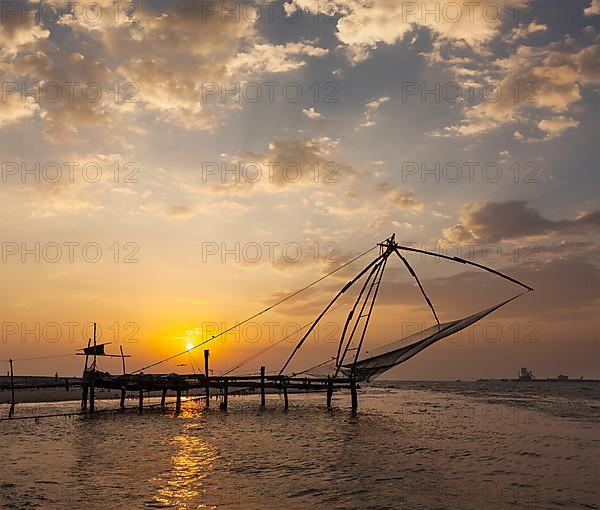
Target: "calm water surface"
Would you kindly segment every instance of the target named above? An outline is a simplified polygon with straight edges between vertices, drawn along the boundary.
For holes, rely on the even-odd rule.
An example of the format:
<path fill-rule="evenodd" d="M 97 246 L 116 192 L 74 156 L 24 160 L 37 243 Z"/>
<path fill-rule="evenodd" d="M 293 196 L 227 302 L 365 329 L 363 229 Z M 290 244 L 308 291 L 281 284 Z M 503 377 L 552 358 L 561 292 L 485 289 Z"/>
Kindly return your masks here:
<path fill-rule="evenodd" d="M 230 399 L 229 413 L 220 412 L 215 404 L 207 410 L 198 402 L 186 402 L 180 415 L 149 410 L 140 416 L 134 410 L 123 413 L 99 413 L 93 418 L 69 417 L 0 422 L 0 508 L 29 509 L 277 509 L 393 509 L 600 508 L 599 444 L 600 386 L 596 383 L 380 383 L 360 391 L 358 415 L 350 413 L 348 394 L 336 395 L 332 412 L 325 408 L 325 395 L 291 396 L 289 413 L 285 413 L 279 395 L 269 395 L 267 409 L 261 412 L 256 399 L 249 397 Z M 17 415 L 77 410 L 76 403 L 18 405 Z M 100 408 L 114 408 L 115 402 L 100 401 Z M 3 405 L 0 414 L 5 417 L 8 409 Z"/>

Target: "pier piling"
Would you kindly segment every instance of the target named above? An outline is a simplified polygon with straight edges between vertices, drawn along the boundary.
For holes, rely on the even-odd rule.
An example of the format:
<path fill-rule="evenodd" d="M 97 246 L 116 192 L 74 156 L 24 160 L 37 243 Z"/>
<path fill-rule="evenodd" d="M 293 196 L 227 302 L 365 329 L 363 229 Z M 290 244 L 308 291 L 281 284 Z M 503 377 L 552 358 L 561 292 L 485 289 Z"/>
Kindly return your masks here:
<path fill-rule="evenodd" d="M 86 409 L 88 404 L 88 385 L 83 383 L 82 388 L 82 396 L 81 407 L 82 409 Z"/>
<path fill-rule="evenodd" d="M 144 402 L 143 390 L 141 387 L 139 390 L 139 412 L 142 413 L 143 411 L 143 400 Z"/>
<path fill-rule="evenodd" d="M 11 396 L 11 406 L 9 412 L 9 418 L 12 418 L 15 408 L 15 398 L 14 381 L 13 362 L 13 358 L 9 359 L 10 369 L 10 374 Z"/>
<path fill-rule="evenodd" d="M 126 392 L 125 388 L 121 388 L 120 403 L 120 408 L 123 409 L 125 408 L 125 402 Z"/>
<path fill-rule="evenodd" d="M 95 385 L 94 376 L 92 376 L 92 381 L 89 390 L 89 409 L 90 413 L 94 413 L 95 407 Z"/>
<path fill-rule="evenodd" d="M 206 406 L 209 407 L 210 403 L 210 387 L 208 383 L 209 373 L 209 349 L 205 349 L 204 352 L 205 373 L 206 381 Z"/>
<path fill-rule="evenodd" d="M 289 408 L 288 396 L 287 385 L 287 381 L 284 379 L 282 383 L 284 399 L 284 408 L 286 412 Z"/>
<path fill-rule="evenodd" d="M 331 408 L 333 392 L 333 383 L 332 379 L 328 376 L 327 387 L 327 408 L 329 409 Z"/>
<path fill-rule="evenodd" d="M 223 401 L 221 405 L 221 409 L 225 411 L 227 411 L 228 405 L 228 383 L 226 379 L 223 386 Z"/>
<path fill-rule="evenodd" d="M 162 390 L 161 399 L 161 409 L 164 409 L 165 407 L 166 397 L 167 393 L 167 389 L 165 386 Z"/>
<path fill-rule="evenodd" d="M 260 371 L 260 381 L 261 403 L 261 407 L 265 408 L 266 404 L 265 385 L 265 366 L 261 366 Z"/>
<path fill-rule="evenodd" d="M 176 413 L 179 413 L 181 409 L 181 389 L 179 386 L 176 391 Z"/>

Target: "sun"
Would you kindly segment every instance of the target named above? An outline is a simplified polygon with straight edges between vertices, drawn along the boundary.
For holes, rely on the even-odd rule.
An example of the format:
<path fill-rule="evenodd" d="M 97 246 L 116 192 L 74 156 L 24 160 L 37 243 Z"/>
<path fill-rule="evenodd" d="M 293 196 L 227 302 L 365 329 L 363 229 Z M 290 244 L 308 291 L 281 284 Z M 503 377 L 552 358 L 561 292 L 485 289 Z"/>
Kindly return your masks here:
<path fill-rule="evenodd" d="M 194 347 L 194 345 L 190 343 L 186 344 L 186 350 L 189 351 L 193 349 Z"/>

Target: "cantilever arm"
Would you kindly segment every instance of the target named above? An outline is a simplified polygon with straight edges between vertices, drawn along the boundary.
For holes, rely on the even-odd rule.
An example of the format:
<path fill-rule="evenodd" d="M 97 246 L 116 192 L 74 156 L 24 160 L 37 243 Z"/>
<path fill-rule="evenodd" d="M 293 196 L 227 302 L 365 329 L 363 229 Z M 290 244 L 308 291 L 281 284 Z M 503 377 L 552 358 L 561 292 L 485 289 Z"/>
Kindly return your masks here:
<path fill-rule="evenodd" d="M 415 279 L 421 291 L 421 292 L 429 306 L 439 326 L 440 322 L 434 307 L 431 301 L 427 295 L 416 273 L 411 266 L 405 257 L 401 254 L 397 248 L 393 248 L 395 252 L 403 262 L 409 272 Z"/>
<path fill-rule="evenodd" d="M 415 252 L 438 257 L 453 261 L 475 266 L 485 270 L 503 278 L 512 282 L 530 291 L 533 291 L 533 288 L 511 277 L 484 265 L 469 261 L 456 256 L 452 257 L 429 251 L 408 247 L 397 245 L 398 249 Z"/>
<path fill-rule="evenodd" d="M 358 280 L 373 266 L 381 260 L 384 254 L 381 254 L 370 263 L 356 276 L 343 287 L 336 295 L 322 312 L 315 320 L 311 326 L 304 335 L 294 349 L 277 375 L 282 375 L 283 372 L 287 367 L 296 353 L 302 346 L 305 341 L 321 319 L 329 310 L 341 295 L 343 294 Z"/>

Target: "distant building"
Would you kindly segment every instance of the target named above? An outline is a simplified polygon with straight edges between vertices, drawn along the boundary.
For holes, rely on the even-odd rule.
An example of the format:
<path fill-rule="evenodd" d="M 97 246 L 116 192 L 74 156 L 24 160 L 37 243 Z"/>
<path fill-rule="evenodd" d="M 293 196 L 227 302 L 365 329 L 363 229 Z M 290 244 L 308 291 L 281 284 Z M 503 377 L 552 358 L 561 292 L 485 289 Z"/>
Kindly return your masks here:
<path fill-rule="evenodd" d="M 566 375 L 565 375 L 562 374 L 557 377 L 558 382 L 559 381 L 565 381 L 569 379 L 570 378 Z"/>

